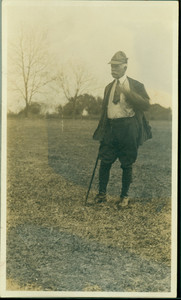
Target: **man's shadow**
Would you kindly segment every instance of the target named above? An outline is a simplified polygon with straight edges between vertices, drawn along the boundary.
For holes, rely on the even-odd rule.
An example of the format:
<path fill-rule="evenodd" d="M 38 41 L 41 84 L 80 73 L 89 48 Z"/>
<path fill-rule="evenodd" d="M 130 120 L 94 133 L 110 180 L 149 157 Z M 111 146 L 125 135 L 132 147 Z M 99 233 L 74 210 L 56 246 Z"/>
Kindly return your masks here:
<path fill-rule="evenodd" d="M 46 126 L 48 142 L 48 162 L 49 166 L 53 169 L 56 174 L 58 174 L 67 180 L 75 184 L 76 185 L 88 188 L 92 173 L 93 167 L 95 163 L 94 159 L 96 159 L 97 144 L 92 140 L 91 134 L 87 137 L 81 134 L 70 126 L 71 120 L 67 120 L 66 125 L 63 129 L 60 121 L 48 119 L 46 121 Z M 95 185 L 97 181 L 97 177 L 98 169 L 96 172 L 93 185 Z M 89 155 L 91 151 L 94 151 L 94 154 Z"/>

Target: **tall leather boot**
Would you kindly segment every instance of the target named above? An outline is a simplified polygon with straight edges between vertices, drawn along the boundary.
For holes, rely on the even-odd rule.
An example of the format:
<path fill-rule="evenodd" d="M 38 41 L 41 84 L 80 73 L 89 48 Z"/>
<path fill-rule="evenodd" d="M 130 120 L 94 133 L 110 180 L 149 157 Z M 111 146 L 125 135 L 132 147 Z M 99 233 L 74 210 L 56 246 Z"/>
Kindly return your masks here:
<path fill-rule="evenodd" d="M 127 197 L 128 195 L 129 188 L 131 183 L 132 183 L 132 165 L 127 167 L 122 167 L 123 171 L 122 178 L 122 184 L 121 197 Z"/>
<path fill-rule="evenodd" d="M 107 186 L 109 179 L 110 172 L 111 166 L 113 164 L 108 164 L 101 161 L 99 171 L 99 193 L 96 195 L 95 200 L 97 203 L 101 203 L 106 201 L 106 194 Z"/>
<path fill-rule="evenodd" d="M 100 164 L 99 175 L 99 193 L 104 193 L 106 194 L 107 185 L 109 180 L 111 165 L 111 164 L 104 163 L 102 160 Z"/>
<path fill-rule="evenodd" d="M 121 192 L 120 199 L 117 203 L 117 207 L 118 209 L 128 207 L 129 201 L 128 193 L 130 185 L 132 181 L 132 166 L 127 166 L 129 167 L 122 167 L 123 171 L 122 178 L 122 188 Z"/>

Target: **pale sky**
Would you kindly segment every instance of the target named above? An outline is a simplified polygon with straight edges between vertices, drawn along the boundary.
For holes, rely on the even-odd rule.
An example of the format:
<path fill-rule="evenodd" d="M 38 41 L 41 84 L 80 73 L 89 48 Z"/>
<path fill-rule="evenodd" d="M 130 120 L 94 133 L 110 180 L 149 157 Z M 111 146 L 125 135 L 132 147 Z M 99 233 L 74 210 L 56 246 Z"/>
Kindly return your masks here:
<path fill-rule="evenodd" d="M 97 93 L 103 96 L 104 88 L 108 83 L 112 81 L 109 62 L 114 53 L 120 50 L 124 51 L 129 59 L 128 66 L 127 75 L 143 83 L 151 98 L 151 103 L 158 103 L 166 107 L 172 107 L 172 103 L 173 81 L 177 79 L 177 72 L 174 67 L 174 56 L 177 55 L 177 38 L 176 34 L 177 22 L 177 1 L 85 1 L 65 1 L 44 0 L 40 1 L 28 0 L 19 1 L 13 0 L 3 0 L 3 15 L 6 16 L 7 24 L 7 38 L 8 44 L 18 38 L 21 27 L 42 29 L 48 30 L 48 37 L 49 51 L 56 62 L 57 67 L 63 63 L 67 63 L 73 61 L 84 63 L 87 70 L 91 72 L 100 88 Z M 10 107 L 16 106 L 13 95 L 9 92 L 8 99 Z M 92 85 L 92 94 L 97 94 Z M 57 103 L 61 99 L 55 99 L 55 103 Z"/>

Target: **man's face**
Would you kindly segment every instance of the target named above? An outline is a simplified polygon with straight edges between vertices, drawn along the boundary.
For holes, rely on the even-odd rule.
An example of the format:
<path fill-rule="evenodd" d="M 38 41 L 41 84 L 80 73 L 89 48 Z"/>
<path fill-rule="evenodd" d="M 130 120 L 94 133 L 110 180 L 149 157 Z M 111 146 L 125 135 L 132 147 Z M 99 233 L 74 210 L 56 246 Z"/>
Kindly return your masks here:
<path fill-rule="evenodd" d="M 122 77 L 125 73 L 127 68 L 127 65 L 125 64 L 111 64 L 111 73 L 113 77 L 113 78 L 118 79 Z"/>

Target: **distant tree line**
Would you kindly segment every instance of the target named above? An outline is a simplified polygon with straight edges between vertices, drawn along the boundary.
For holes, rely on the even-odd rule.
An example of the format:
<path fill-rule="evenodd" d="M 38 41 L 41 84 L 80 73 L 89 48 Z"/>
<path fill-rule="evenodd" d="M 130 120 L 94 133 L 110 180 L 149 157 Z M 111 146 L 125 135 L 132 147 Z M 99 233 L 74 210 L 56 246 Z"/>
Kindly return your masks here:
<path fill-rule="evenodd" d="M 17 97 L 15 101 L 19 98 L 19 100 L 24 101 L 24 109 L 16 114 L 9 111 L 8 116 L 17 117 L 30 117 L 63 118 L 97 118 L 101 115 L 102 98 L 91 96 L 90 87 L 96 86 L 92 84 L 94 80 L 84 65 L 69 62 L 70 63 L 59 66 L 51 59 L 48 50 L 48 45 L 47 32 L 39 32 L 37 29 L 32 31 L 24 31 L 23 28 L 21 33 L 12 47 L 12 69 L 10 73 L 12 75 L 10 87 Z M 54 92 L 56 96 L 62 99 L 62 97 L 67 100 L 67 104 L 57 106 L 54 113 L 46 112 L 48 113 L 43 112 L 43 104 L 38 103 L 38 99 L 43 99 L 44 95 L 48 92 Z M 170 120 L 172 114 L 170 108 L 165 108 L 158 104 L 152 104 L 146 115 L 149 120 Z"/>
<path fill-rule="evenodd" d="M 170 106 L 169 108 L 165 108 L 158 104 L 152 104 L 147 112 L 145 112 L 145 114 L 149 120 L 171 120 L 172 118 L 172 112 Z"/>
<path fill-rule="evenodd" d="M 68 103 L 67 104 L 63 106 L 59 105 L 57 108 L 58 114 L 59 112 L 60 117 L 76 117 L 74 116 L 78 117 L 95 116 L 93 115 L 97 116 L 100 114 L 102 105 L 102 99 L 99 97 L 95 97 L 91 95 L 87 94 L 83 94 L 83 95 L 78 96 L 76 104 L 76 106 L 74 106 L 74 99 L 70 99 Z"/>
<path fill-rule="evenodd" d="M 36 102 L 32 102 L 29 106 L 29 117 L 36 118 L 60 118 L 58 119 L 66 118 L 70 118 L 97 119 L 100 117 L 102 105 L 102 97 L 95 97 L 92 95 L 85 93 L 85 94 L 78 96 L 76 102 L 76 106 L 74 100 L 70 98 L 70 100 L 64 106 L 58 105 L 53 113 L 47 112 L 42 112 L 42 104 Z M 172 114 L 171 108 L 165 108 L 158 104 L 152 104 L 147 112 L 145 112 L 146 116 L 149 120 L 171 120 Z M 8 117 L 26 117 L 27 113 L 26 106 L 24 109 L 17 113 L 8 112 Z"/>

